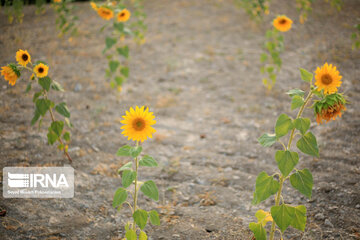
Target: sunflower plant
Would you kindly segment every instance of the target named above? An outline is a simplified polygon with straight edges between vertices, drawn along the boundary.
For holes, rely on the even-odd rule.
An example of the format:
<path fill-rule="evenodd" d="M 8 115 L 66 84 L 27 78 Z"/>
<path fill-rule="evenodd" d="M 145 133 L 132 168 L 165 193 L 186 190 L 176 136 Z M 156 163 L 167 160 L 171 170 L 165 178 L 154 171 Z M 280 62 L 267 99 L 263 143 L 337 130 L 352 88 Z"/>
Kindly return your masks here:
<path fill-rule="evenodd" d="M 255 215 L 258 221 L 250 223 L 249 227 L 257 240 L 267 240 L 267 232 L 265 228 L 268 222 L 272 222 L 269 234 L 270 240 L 274 239 L 275 231 L 279 232 L 280 238 L 283 239 L 282 233 L 290 226 L 301 231 L 305 230 L 307 217 L 306 216 L 307 211 L 305 205 L 294 206 L 284 200 L 282 193 L 284 183 L 289 180 L 291 186 L 305 196 L 310 199 L 312 194 L 313 182 L 313 176 L 308 168 L 300 169 L 296 168 L 299 161 L 299 151 L 310 156 L 319 158 L 319 149 L 315 135 L 310 131 L 311 119 L 302 117 L 303 112 L 314 97 L 312 108 L 318 124 L 331 121 L 341 116 L 346 109 L 346 97 L 342 94 L 338 93 L 338 87 L 340 87 L 342 77 L 336 67 L 330 64 L 325 63 L 322 67 L 318 67 L 315 72 L 315 82 L 313 85 L 313 74 L 304 69 L 300 69 L 301 79 L 308 83 L 310 90 L 306 95 L 304 90 L 297 89 L 293 89 L 287 92 L 291 99 L 291 110 L 299 109 L 295 119 L 283 113 L 278 118 L 275 124 L 274 134 L 265 133 L 258 140 L 261 145 L 268 148 L 278 142 L 284 148 L 275 152 L 275 157 L 279 171 L 270 175 L 264 171 L 259 174 L 256 180 L 253 202 L 254 205 L 258 204 L 275 194 L 275 205 L 271 207 L 270 211 L 261 210 L 257 211 Z M 297 139 L 296 144 L 297 150 L 292 148 L 292 143 Z M 287 145 L 284 141 L 284 137 L 289 135 Z"/>
<path fill-rule="evenodd" d="M 121 1 L 118 2 L 114 1 L 107 1 L 107 2 L 100 4 L 93 2 L 90 3 L 92 8 L 97 12 L 100 17 L 106 21 L 111 22 L 106 24 L 101 28 L 100 32 L 103 32 L 107 27 L 111 28 L 111 35 L 106 37 L 105 42 L 105 48 L 102 53 L 105 55 L 108 60 L 108 68 L 106 71 L 106 77 L 110 79 L 111 87 L 115 88 L 116 86 L 120 91 L 122 85 L 129 75 L 129 68 L 127 65 L 127 60 L 129 57 L 129 47 L 124 43 L 125 37 L 133 35 L 132 31 L 126 26 L 126 24 L 130 18 L 131 14 L 130 12 Z"/>
<path fill-rule="evenodd" d="M 283 15 L 276 17 L 273 21 L 273 29 L 266 31 L 266 38 L 267 40 L 264 45 L 265 52 L 261 54 L 260 60 L 262 64 L 260 70 L 262 74 L 267 74 L 267 76 L 262 79 L 263 84 L 267 87 L 268 91 L 272 89 L 276 82 L 277 73 L 281 70 L 282 61 L 280 55 L 284 48 L 284 38 L 281 32 L 286 32 L 290 30 L 293 23 L 291 19 Z"/>
<path fill-rule="evenodd" d="M 233 0 L 235 1 L 235 5 L 239 7 L 244 9 L 251 19 L 259 23 L 260 22 L 262 21 L 264 15 L 268 15 L 269 14 L 269 10 L 270 0 Z"/>
<path fill-rule="evenodd" d="M 22 23 L 24 15 L 23 10 L 24 5 L 24 1 L 22 0 L 5 0 L 4 3 L 3 7 L 5 15 L 7 15 L 8 21 L 10 24 L 14 22 L 15 19 L 18 23 Z"/>
<path fill-rule="evenodd" d="M 351 38 L 353 42 L 352 47 L 353 50 L 358 49 L 360 49 L 360 24 L 358 24 L 354 26 L 355 30 L 356 31 L 351 34 Z"/>
<path fill-rule="evenodd" d="M 20 50 L 16 54 L 16 58 L 17 64 L 11 63 L 1 68 L 1 74 L 8 83 L 13 87 L 24 71 L 28 71 L 32 74 L 26 88 L 25 92 L 28 93 L 33 87 L 33 85 L 38 85 L 33 89 L 36 89 L 33 96 L 33 100 L 35 107 L 34 115 L 31 121 L 31 126 L 38 122 L 40 127 L 45 116 L 48 112 L 51 119 L 51 123 L 49 127 L 47 136 L 49 145 L 52 145 L 57 142 L 59 142 L 57 148 L 62 151 L 70 162 L 73 162 L 68 152 L 68 144 L 70 141 L 70 132 L 65 130 L 65 124 L 71 129 L 72 125 L 69 119 L 70 117 L 70 113 L 65 102 L 63 102 L 56 104 L 48 98 L 51 90 L 60 91 L 64 91 L 60 84 L 48 76 L 49 66 L 44 62 L 38 61 L 33 64 L 31 60 L 31 57 L 27 50 Z M 56 120 L 55 112 L 59 114 L 65 120 Z"/>
<path fill-rule="evenodd" d="M 53 0 L 53 8 L 57 15 L 56 21 L 56 25 L 58 29 L 60 32 L 57 36 L 62 37 L 65 35 L 69 33 L 71 37 L 77 34 L 77 25 L 78 17 L 72 14 L 74 13 L 75 7 L 69 4 L 73 2 L 73 0 Z"/>
<path fill-rule="evenodd" d="M 139 181 L 139 173 L 140 167 L 157 167 L 158 165 L 156 160 L 152 157 L 148 155 L 140 156 L 142 149 L 141 143 L 143 143 L 147 138 L 151 138 L 155 130 L 152 126 L 156 123 L 154 114 L 148 110 L 148 108 L 136 106 L 136 109 L 130 108 L 123 117 L 121 123 L 125 124 L 120 128 L 123 129 L 122 134 L 129 139 L 136 142 L 135 146 L 125 145 L 118 149 L 117 156 L 131 157 L 133 160 L 123 165 L 118 171 L 121 176 L 122 182 L 122 186 L 116 190 L 113 200 L 113 207 L 120 210 L 124 204 L 128 205 L 131 210 L 133 222 L 128 222 L 125 226 L 125 236 L 127 240 L 143 239 L 148 239 L 144 229 L 148 221 L 154 225 L 160 225 L 160 219 L 156 210 L 147 211 L 140 208 L 138 205 L 139 190 L 147 197 L 156 201 L 158 201 L 159 197 L 158 189 L 154 181 L 150 180 L 144 181 Z M 132 204 L 129 198 L 128 193 L 130 193 L 132 200 Z M 130 186 L 134 186 L 132 190 L 129 190 Z"/>
<path fill-rule="evenodd" d="M 144 0 L 133 0 L 130 2 L 132 2 L 134 9 L 134 17 L 137 19 L 132 23 L 130 24 L 130 28 L 132 31 L 134 35 L 134 39 L 136 43 L 140 45 L 144 44 L 146 40 L 145 38 L 145 34 L 147 30 L 147 25 L 145 24 L 146 14 L 144 10 Z"/>

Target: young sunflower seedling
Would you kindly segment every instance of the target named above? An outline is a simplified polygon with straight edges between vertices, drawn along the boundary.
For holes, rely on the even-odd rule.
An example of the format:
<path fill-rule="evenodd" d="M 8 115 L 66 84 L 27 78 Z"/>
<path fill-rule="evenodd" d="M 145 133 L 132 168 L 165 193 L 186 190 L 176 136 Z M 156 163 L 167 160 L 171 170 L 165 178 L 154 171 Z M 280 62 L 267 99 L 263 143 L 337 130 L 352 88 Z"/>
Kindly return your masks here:
<path fill-rule="evenodd" d="M 35 107 L 34 115 L 31 121 L 32 126 L 39 120 L 39 129 L 43 119 L 48 111 L 51 118 L 51 124 L 49 127 L 47 136 L 49 145 L 53 145 L 55 142 L 59 142 L 58 149 L 64 152 L 69 161 L 73 162 L 68 152 L 68 144 L 70 141 L 70 133 L 64 130 L 65 125 L 71 128 L 72 125 L 69 119 L 70 117 L 70 113 L 65 102 L 62 102 L 56 105 L 48 97 L 51 89 L 57 91 L 64 91 L 60 84 L 48 76 L 49 66 L 44 62 L 38 61 L 33 65 L 31 61 L 31 57 L 28 51 L 19 49 L 16 54 L 16 59 L 18 64 L 11 63 L 1 68 L 1 74 L 4 78 L 12 86 L 14 86 L 24 70 L 29 72 L 32 74 L 26 88 L 25 92 L 27 93 L 32 89 L 32 85 L 37 83 L 41 89 L 34 93 L 33 100 Z M 55 115 L 54 110 L 64 118 L 64 121 L 55 119 Z"/>
<path fill-rule="evenodd" d="M 266 37 L 267 41 L 264 45 L 265 52 L 261 54 L 260 60 L 262 64 L 260 70 L 262 74 L 266 74 L 269 76 L 262 79 L 263 83 L 268 90 L 272 89 L 276 82 L 277 74 L 280 70 L 282 65 L 282 61 L 280 55 L 284 48 L 284 40 L 283 35 L 279 32 L 286 32 L 290 30 L 292 25 L 293 21 L 286 16 L 282 15 L 277 17 L 273 20 L 273 29 L 266 31 Z"/>
<path fill-rule="evenodd" d="M 346 110 L 346 99 L 342 94 L 338 93 L 338 88 L 341 84 L 341 77 L 335 66 L 326 63 L 320 68 L 318 67 L 315 72 L 315 85 L 313 85 L 313 74 L 300 68 L 301 78 L 309 84 L 310 89 L 305 98 L 305 92 L 299 89 L 292 89 L 286 93 L 292 98 L 291 105 L 291 110 L 299 109 L 295 119 L 285 114 L 281 114 L 278 118 L 275 125 L 275 134 L 264 134 L 258 139 L 261 145 L 268 148 L 277 142 L 283 146 L 283 150 L 278 150 L 275 154 L 275 160 L 279 168 L 279 172 L 269 175 L 264 171 L 259 174 L 256 180 L 253 204 L 258 204 L 275 194 L 275 205 L 271 207 L 270 212 L 262 210 L 257 211 L 255 215 L 258 221 L 250 223 L 249 227 L 257 240 L 267 240 L 267 233 L 265 227 L 268 221 L 272 223 L 269 234 L 270 240 L 274 239 L 275 231 L 278 231 L 282 240 L 283 238 L 282 233 L 290 226 L 302 231 L 305 231 L 306 219 L 306 207 L 303 205 L 297 206 L 293 206 L 286 202 L 282 194 L 283 184 L 289 179 L 292 187 L 310 199 L 312 194 L 313 182 L 313 178 L 309 169 L 299 169 L 295 168 L 299 161 L 299 152 L 292 149 L 292 144 L 297 137 L 296 147 L 299 151 L 313 157 L 319 157 L 319 151 L 316 138 L 313 133 L 309 131 L 311 120 L 307 118 L 302 117 L 303 112 L 311 101 L 313 97 L 317 97 L 312 106 L 318 124 L 334 120 Z M 287 145 L 283 142 L 283 138 L 290 133 Z"/>
<path fill-rule="evenodd" d="M 135 106 L 137 107 L 135 109 L 131 108 L 126 113 L 121 123 L 125 124 L 122 126 L 123 132 L 121 133 L 129 139 L 136 142 L 136 146 L 133 147 L 128 145 L 122 146 L 117 152 L 117 156 L 133 157 L 133 161 L 124 164 L 118 171 L 122 179 L 122 186 L 116 190 L 113 201 L 113 207 L 119 210 L 121 209 L 123 204 L 127 204 L 131 210 L 133 219 L 133 222 L 128 222 L 125 226 L 125 236 L 127 240 L 134 240 L 138 239 L 143 240 L 147 239 L 147 234 L 143 231 L 149 219 L 152 225 L 160 225 L 160 221 L 159 216 L 156 210 L 147 211 L 140 208 L 138 205 L 139 190 L 146 196 L 158 202 L 159 196 L 158 189 L 154 181 L 150 180 L 143 182 L 139 180 L 139 171 L 140 167 L 157 167 L 158 165 L 155 159 L 149 155 L 145 155 L 141 158 L 142 147 L 140 143 L 144 142 L 147 138 L 151 138 L 155 130 L 152 126 L 156 123 L 154 115 L 148 108 Z M 132 204 L 128 199 L 128 194 L 129 192 L 132 198 Z M 129 187 L 133 184 L 134 188 L 132 192 Z"/>

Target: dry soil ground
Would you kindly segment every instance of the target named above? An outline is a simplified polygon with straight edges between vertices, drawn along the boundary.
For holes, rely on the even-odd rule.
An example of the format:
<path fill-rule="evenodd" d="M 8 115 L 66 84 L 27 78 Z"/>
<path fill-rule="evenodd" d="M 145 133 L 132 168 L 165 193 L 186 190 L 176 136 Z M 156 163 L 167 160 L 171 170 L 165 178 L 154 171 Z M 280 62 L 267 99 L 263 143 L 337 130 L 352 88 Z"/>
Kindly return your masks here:
<path fill-rule="evenodd" d="M 104 46 L 104 34 L 97 34 L 103 22 L 87 3 L 78 4 L 79 28 L 80 35 L 71 42 L 58 38 L 53 11 L 49 8 L 44 15 L 35 16 L 33 7 L 26 7 L 24 24 L 8 24 L 4 15 L 0 15 L 0 65 L 13 61 L 15 52 L 20 48 L 29 50 L 33 58 L 47 61 L 50 65 L 50 75 L 65 87 L 66 92 L 56 95 L 57 100 L 63 99 L 69 104 L 73 126 L 70 150 L 76 175 L 74 199 L 1 199 L 0 207 L 8 213 L 0 219 L 0 239 L 119 239 L 123 234 L 123 227 L 131 212 L 125 209 L 119 214 L 111 206 L 113 194 L 121 184 L 115 170 L 129 159 L 114 156 L 116 150 L 128 141 L 121 135 L 119 121 L 125 110 L 134 105 L 148 105 L 157 117 L 155 138 L 144 143 L 144 151 L 157 158 L 161 166 L 155 170 L 141 173 L 141 179 L 155 179 L 160 189 L 160 201 L 156 203 L 141 198 L 140 205 L 146 209 L 157 208 L 161 214 L 161 227 L 146 227 L 151 239 L 251 239 L 247 226 L 260 206 L 267 209 L 274 203 L 271 198 L 259 206 L 251 206 L 252 195 L 257 174 L 263 170 L 276 171 L 276 164 L 273 155 L 277 147 L 264 150 L 256 140 L 262 133 L 272 131 L 277 116 L 281 113 L 296 114 L 290 111 L 290 98 L 283 92 L 296 87 L 306 87 L 299 77 L 298 67 L 311 70 L 327 61 L 337 65 L 343 76 L 342 90 L 348 95 L 351 103 L 341 120 L 324 125 L 311 127 L 317 136 L 321 153 L 319 160 L 301 154 L 300 168 L 307 167 L 312 171 L 314 178 L 313 198 L 309 201 L 286 185 L 284 192 L 285 200 L 292 204 L 306 204 L 308 220 L 305 234 L 291 230 L 286 231 L 286 239 L 360 239 L 360 166 L 359 159 L 360 107 L 360 52 L 351 50 L 350 33 L 360 14 L 360 3 L 356 0 L 346 0 L 342 11 L 338 12 L 320 0 L 315 3 L 309 21 L 302 25 L 298 23 L 298 15 L 293 1 L 273 0 L 270 15 L 258 26 L 252 23 L 242 9 L 235 8 L 231 0 L 153 0 L 146 2 L 148 32 L 146 44 L 141 46 L 131 45 L 130 78 L 121 93 L 112 90 L 104 76 L 106 61 L 101 53 Z M 23 94 L 26 79 L 11 87 L 2 79 L 0 85 L 0 167 L 13 166 L 63 165 L 68 163 L 61 153 L 46 145 L 46 128 L 39 130 L 30 126 L 33 110 L 32 96 Z M 275 89 L 269 94 L 262 85 L 259 70 L 259 58 L 265 30 L 270 27 L 270 20 L 278 13 L 285 14 L 295 20 L 294 28 L 285 35 L 284 63 Z"/>

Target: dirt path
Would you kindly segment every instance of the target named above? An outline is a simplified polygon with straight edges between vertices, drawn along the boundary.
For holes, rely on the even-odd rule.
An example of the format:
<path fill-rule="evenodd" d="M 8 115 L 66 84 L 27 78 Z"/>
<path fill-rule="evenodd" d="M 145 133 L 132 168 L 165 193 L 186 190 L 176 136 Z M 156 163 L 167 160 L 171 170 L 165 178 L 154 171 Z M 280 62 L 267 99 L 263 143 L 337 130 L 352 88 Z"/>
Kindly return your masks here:
<path fill-rule="evenodd" d="M 76 193 L 73 199 L 1 199 L 0 207 L 7 210 L 7 217 L 0 217 L 0 239 L 116 239 L 123 235 L 123 226 L 131 212 L 124 209 L 120 215 L 111 206 L 113 194 L 121 182 L 115 172 L 127 159 L 114 156 L 117 149 L 127 142 L 121 134 L 119 119 L 127 108 L 137 105 L 149 105 L 157 120 L 155 138 L 144 143 L 144 151 L 157 158 L 161 165 L 157 170 L 142 174 L 141 179 L 156 178 L 161 194 L 158 204 L 142 199 L 139 204 L 146 209 L 157 208 L 161 213 L 163 224 L 159 227 L 147 227 L 151 239 L 251 239 L 247 226 L 260 206 L 268 209 L 272 204 L 272 199 L 259 206 L 250 206 L 256 175 L 262 170 L 275 171 L 276 164 L 273 158 L 274 148 L 264 150 L 256 140 L 262 133 L 271 131 L 277 116 L 283 112 L 291 114 L 289 98 L 283 93 L 289 89 L 302 86 L 298 71 L 299 66 L 311 70 L 327 61 L 337 65 L 343 76 L 343 89 L 350 98 L 351 104 L 341 120 L 325 125 L 311 127 L 318 137 L 321 159 L 315 159 L 302 155 L 300 167 L 310 168 L 314 177 L 313 199 L 309 201 L 286 186 L 284 190 L 285 200 L 291 204 L 305 204 L 308 209 L 308 222 L 304 239 L 360 239 L 360 165 L 359 161 L 360 105 L 360 53 L 351 51 L 350 28 L 360 14 L 360 4 L 355 0 L 345 0 L 344 9 L 339 13 L 319 1 L 314 6 L 314 11 L 306 25 L 295 24 L 293 30 L 285 34 L 284 64 L 275 90 L 268 95 L 261 83 L 259 72 L 260 49 L 267 23 L 260 28 L 253 25 L 243 11 L 235 8 L 231 1 L 209 0 L 186 1 L 182 0 L 153 0 L 146 3 L 148 31 L 146 44 L 140 47 L 131 46 L 130 79 L 120 94 L 112 90 L 104 77 L 106 63 L 101 53 L 104 46 L 104 38 L 97 33 L 102 23 L 86 3 L 77 5 L 80 19 L 80 36 L 69 43 L 56 37 L 53 12 L 49 9 L 45 15 L 33 18 L 33 9 L 28 9 L 23 25 L 8 25 L 4 16 L 0 15 L 0 65 L 13 61 L 17 48 L 28 49 L 34 58 L 40 58 L 49 62 L 51 76 L 62 84 L 67 91 L 56 96 L 68 103 L 74 128 L 72 132 L 73 139 L 69 151 L 74 160 Z M 33 109 L 30 95 L 24 96 L 25 82 L 10 87 L 1 79 L 0 84 L 0 167 L 10 166 L 63 165 L 68 161 L 59 153 L 53 153 L 53 148 L 45 145 L 47 132 L 30 126 Z M 273 13 L 267 18 L 267 22 L 277 13 L 283 13 L 296 20 L 298 15 L 293 3 L 289 1 L 272 0 Z M 301 232 L 289 230 L 285 239 L 301 239 Z"/>

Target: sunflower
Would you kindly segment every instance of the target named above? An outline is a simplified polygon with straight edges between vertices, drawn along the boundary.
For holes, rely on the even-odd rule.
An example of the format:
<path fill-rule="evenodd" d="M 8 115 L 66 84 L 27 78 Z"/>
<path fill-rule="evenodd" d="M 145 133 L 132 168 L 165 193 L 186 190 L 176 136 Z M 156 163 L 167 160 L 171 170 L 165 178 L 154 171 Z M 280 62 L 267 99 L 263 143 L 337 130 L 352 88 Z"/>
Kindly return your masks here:
<path fill-rule="evenodd" d="M 332 120 L 336 120 L 337 117 L 341 117 L 343 112 L 346 111 L 346 101 L 343 95 L 337 93 L 333 93 L 335 94 L 327 95 L 322 99 L 314 103 L 314 112 L 316 116 L 316 120 L 318 124 L 322 124 L 323 120 L 327 121 L 326 122 L 326 123 Z"/>
<path fill-rule="evenodd" d="M 143 106 L 140 108 L 136 106 L 135 110 L 131 107 L 129 111 L 126 111 L 126 115 L 123 116 L 124 120 L 120 122 L 124 124 L 121 128 L 123 130 L 122 134 L 130 139 L 134 141 L 140 141 L 142 142 L 148 138 L 152 138 L 152 134 L 157 130 L 150 126 L 156 123 L 154 119 L 155 117 L 152 112 L 149 112 L 149 109 Z"/>
<path fill-rule="evenodd" d="M 338 92 L 337 88 L 338 86 L 339 88 L 342 82 L 341 81 L 342 76 L 340 76 L 339 71 L 336 70 L 336 66 L 332 66 L 332 64 L 328 65 L 328 63 L 326 63 L 320 68 L 318 67 L 315 72 L 315 80 L 316 80 L 315 84 L 318 88 L 318 92 L 324 89 L 324 93 L 326 94 L 330 94 Z"/>
<path fill-rule="evenodd" d="M 108 8 L 104 7 L 99 7 L 101 8 L 98 8 L 97 12 L 99 15 L 101 17 L 106 20 L 108 20 L 112 19 L 114 15 L 112 10 Z"/>
<path fill-rule="evenodd" d="M 284 15 L 283 15 L 276 17 L 273 21 L 273 26 L 278 30 L 282 32 L 286 32 L 291 29 L 291 26 L 293 22 L 292 20 Z"/>
<path fill-rule="evenodd" d="M 117 21 L 120 22 L 125 22 L 129 20 L 131 14 L 130 11 L 126 10 L 128 9 L 123 9 L 122 11 L 117 14 Z"/>
<path fill-rule="evenodd" d="M 16 59 L 19 64 L 23 66 L 26 66 L 30 61 L 31 63 L 31 57 L 29 53 L 25 50 L 23 50 L 19 49 L 16 53 Z"/>
<path fill-rule="evenodd" d="M 13 86 L 16 82 L 18 78 L 19 76 L 20 78 L 20 72 L 16 67 L 16 66 L 12 64 L 8 64 L 10 65 L 4 66 L 2 67 L 1 71 L 1 75 L 3 75 L 5 80 L 9 82 L 9 84 Z"/>
<path fill-rule="evenodd" d="M 98 11 L 99 8 L 98 7 L 96 4 L 97 3 L 91 2 L 90 3 L 91 7 L 96 11 Z"/>
<path fill-rule="evenodd" d="M 52 0 L 56 3 L 59 3 L 63 0 Z"/>
<path fill-rule="evenodd" d="M 36 65 L 33 70 L 38 78 L 42 78 L 47 76 L 48 75 L 48 71 L 49 67 L 46 65 L 42 63 L 40 63 Z"/>

